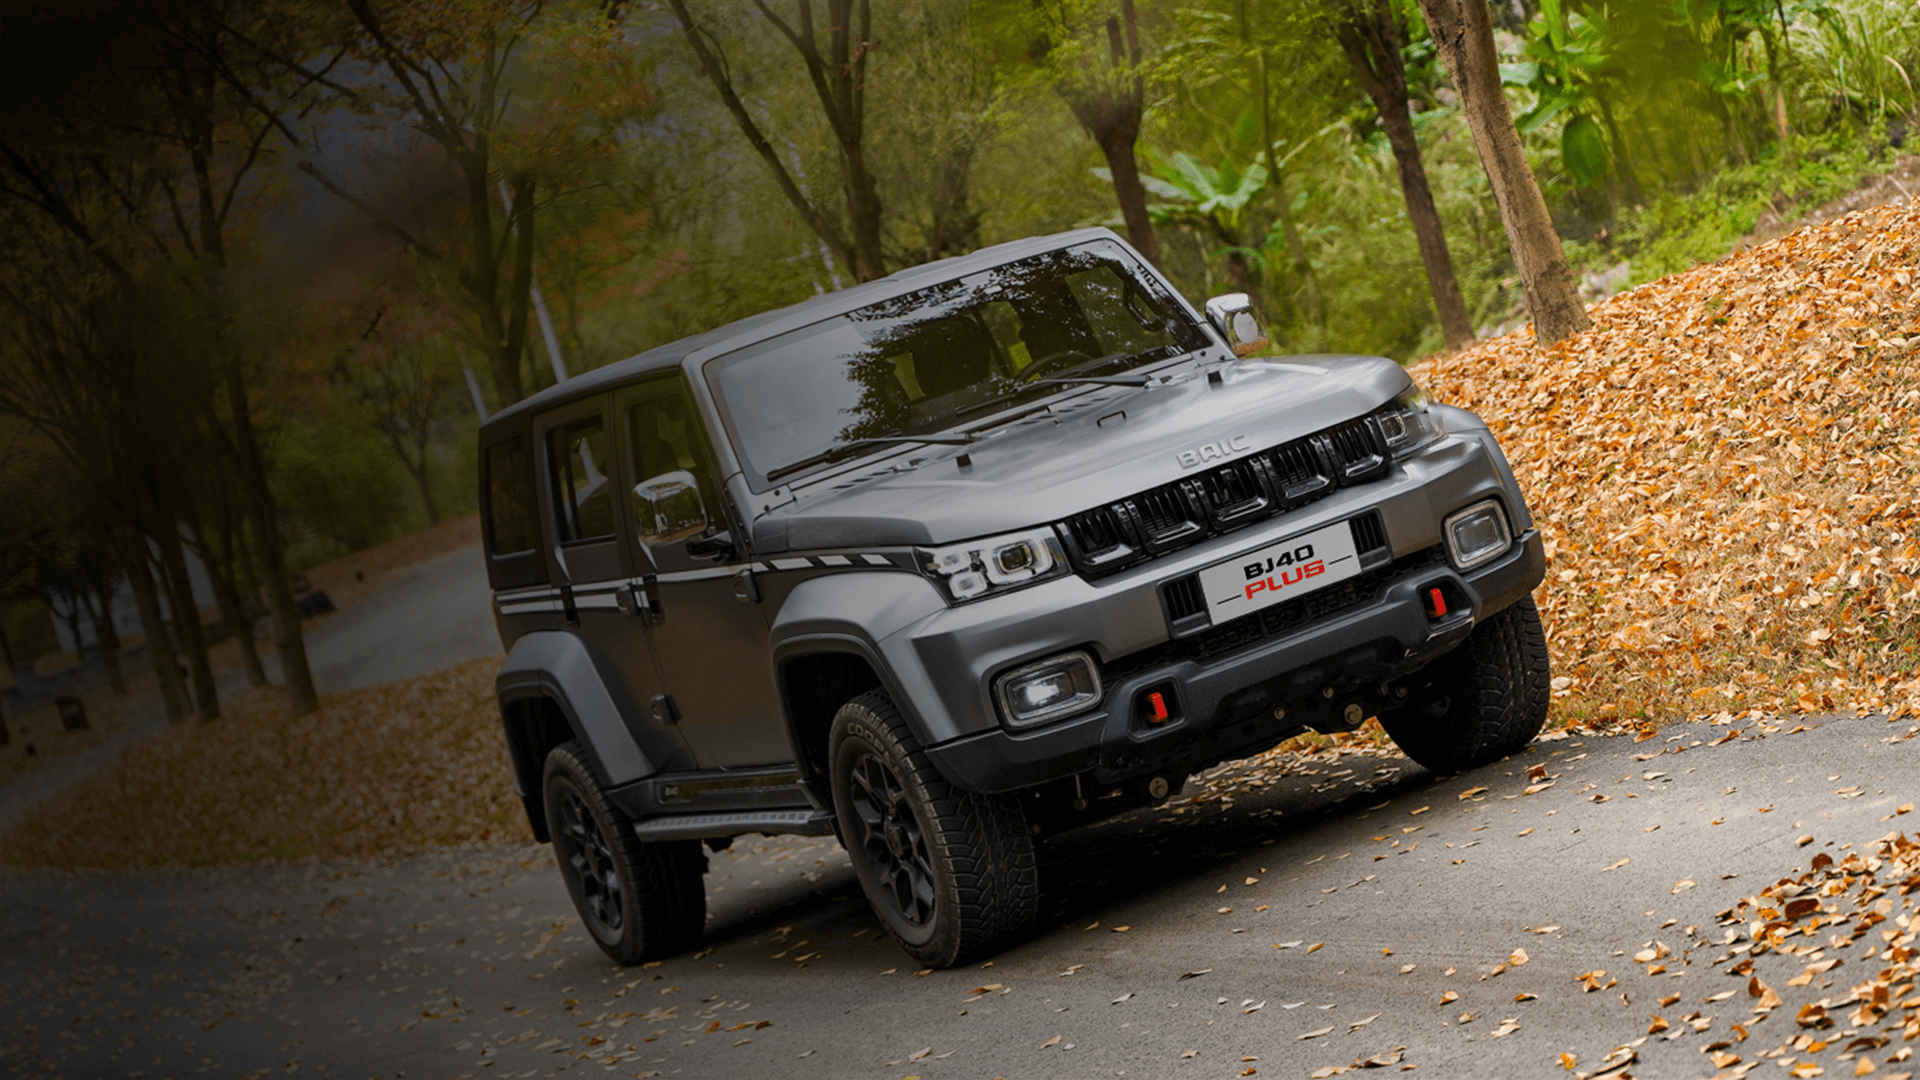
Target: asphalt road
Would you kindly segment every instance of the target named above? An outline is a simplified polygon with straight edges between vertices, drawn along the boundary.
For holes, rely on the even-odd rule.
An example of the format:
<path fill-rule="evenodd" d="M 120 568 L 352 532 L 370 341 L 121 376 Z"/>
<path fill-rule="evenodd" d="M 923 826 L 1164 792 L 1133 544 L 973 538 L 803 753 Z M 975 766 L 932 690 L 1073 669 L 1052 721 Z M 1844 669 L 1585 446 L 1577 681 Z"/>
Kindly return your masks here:
<path fill-rule="evenodd" d="M 1183 808 L 1146 811 L 1055 840 L 1045 851 L 1046 929 L 987 965 L 924 974 L 880 935 L 832 843 L 796 838 L 741 842 L 712 860 L 709 935 L 703 950 L 639 970 L 614 968 L 584 938 L 544 848 L 458 851 L 392 862 L 105 875 L 8 874 L 0 928 L 0 1072 L 26 1076 L 317 1076 L 1156 1077 L 1298 1076 L 1402 1050 L 1385 1072 L 1416 1066 L 1422 1076 L 1559 1076 L 1562 1052 L 1593 1070 L 1611 1048 L 1639 1039 L 1634 1075 L 1709 1075 L 1700 1047 L 1745 1023 L 1752 1053 L 1789 1040 L 1801 1001 L 1838 993 L 1858 965 L 1791 989 L 1789 958 L 1764 957 L 1758 970 L 1787 996 L 1786 1007 L 1755 1020 L 1745 993 L 1711 1004 L 1705 998 L 1745 984 L 1723 974 L 1717 913 L 1825 852 L 1860 847 L 1915 818 L 1895 813 L 1920 785 L 1910 724 L 1847 718 L 1750 727 L 1718 746 L 1727 728 L 1676 724 L 1657 741 L 1588 737 L 1540 743 L 1511 761 L 1439 781 L 1399 758 L 1349 758 Z M 1664 974 L 1648 975 L 1629 955 L 1654 940 L 1671 947 Z M 1588 993 L 1575 977 L 1598 968 L 1618 985 Z M 1818 1056 L 1834 1076 L 1841 1040 Z M 1673 1029 L 1648 1038 L 1652 1015 Z"/>
<path fill-rule="evenodd" d="M 340 692 L 428 673 L 501 651 L 480 549 L 477 545 L 425 562 L 410 573 L 307 628 L 305 637 L 310 667 L 319 692 Z M 165 728 L 167 721 L 157 702 L 150 717 L 111 740 L 54 762 L 0 789 L 0 831 L 9 828 L 35 806 L 91 774 L 132 742 Z M 233 671 L 219 681 L 221 695 L 247 686 L 245 672 Z M 277 652 L 262 657 L 269 679 L 280 684 L 282 675 Z"/>

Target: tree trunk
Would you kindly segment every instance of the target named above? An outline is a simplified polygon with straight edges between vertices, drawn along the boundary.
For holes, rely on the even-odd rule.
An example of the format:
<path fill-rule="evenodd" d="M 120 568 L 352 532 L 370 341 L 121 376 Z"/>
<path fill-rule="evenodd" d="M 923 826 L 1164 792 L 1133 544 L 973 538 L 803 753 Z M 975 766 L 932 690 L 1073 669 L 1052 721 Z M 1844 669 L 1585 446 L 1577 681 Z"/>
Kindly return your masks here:
<path fill-rule="evenodd" d="M 90 580 L 88 590 L 84 593 L 89 605 L 89 613 L 95 625 L 96 635 L 105 665 L 108 671 L 110 686 L 115 696 L 126 696 L 127 687 L 119 656 L 121 644 L 112 616 L 112 582 L 110 576 L 104 584 Z"/>
<path fill-rule="evenodd" d="M 440 524 L 440 515 L 430 489 L 428 462 L 423 451 L 420 457 L 418 467 L 409 469 L 415 481 L 424 505 L 428 527 Z"/>
<path fill-rule="evenodd" d="M 1411 119 L 1399 28 L 1385 0 L 1359 0 L 1338 23 L 1337 33 L 1359 80 L 1379 114 L 1395 156 L 1410 224 L 1415 234 L 1448 350 L 1458 350 L 1474 342 L 1475 333 L 1460 290 Z"/>
<path fill-rule="evenodd" d="M 301 629 L 298 608 L 291 589 L 278 527 L 277 512 L 251 421 L 246 391 L 236 361 L 228 359 L 227 387 L 242 457 L 242 478 L 254 527 L 256 549 L 264 575 L 268 602 L 274 618 L 277 647 L 293 715 L 304 715 L 317 710 L 318 702 Z"/>
<path fill-rule="evenodd" d="M 233 633 L 251 686 L 262 687 L 270 684 L 262 665 L 233 575 L 231 563 L 210 541 L 196 523 L 193 530 L 197 541 L 195 548 L 207 570 L 223 620 Z"/>
<path fill-rule="evenodd" d="M 184 557 L 184 549 L 175 524 L 161 515 L 156 515 L 162 573 L 166 584 L 175 627 L 188 664 L 199 714 L 205 721 L 220 717 L 220 703 L 207 652 L 205 638 Z"/>
<path fill-rule="evenodd" d="M 144 536 L 129 530 L 115 529 L 116 545 L 140 613 L 153 669 L 170 721 L 177 723 L 185 720 L 191 708 L 175 651 L 161 609 Z"/>
<path fill-rule="evenodd" d="M 1551 344 L 1591 326 L 1550 216 L 1517 134 L 1501 86 L 1486 0 L 1418 0 L 1463 107 L 1480 159 L 1491 184 L 1532 317 L 1537 343 Z"/>
<path fill-rule="evenodd" d="M 1158 247 L 1146 206 L 1146 191 L 1141 180 L 1134 149 L 1137 132 L 1137 120 L 1131 128 L 1114 128 L 1096 135 L 1112 176 L 1112 185 L 1126 225 L 1129 241 L 1151 264 L 1158 265 Z"/>
<path fill-rule="evenodd" d="M 1146 193 L 1133 152 L 1144 116 L 1144 80 L 1136 20 L 1134 0 L 1121 0 L 1121 14 L 1104 20 L 1112 70 L 1098 75 L 1088 75 L 1091 86 L 1063 90 L 1072 112 L 1098 144 L 1106 160 L 1130 243 L 1151 263 L 1158 266 L 1158 245 L 1146 209 Z"/>

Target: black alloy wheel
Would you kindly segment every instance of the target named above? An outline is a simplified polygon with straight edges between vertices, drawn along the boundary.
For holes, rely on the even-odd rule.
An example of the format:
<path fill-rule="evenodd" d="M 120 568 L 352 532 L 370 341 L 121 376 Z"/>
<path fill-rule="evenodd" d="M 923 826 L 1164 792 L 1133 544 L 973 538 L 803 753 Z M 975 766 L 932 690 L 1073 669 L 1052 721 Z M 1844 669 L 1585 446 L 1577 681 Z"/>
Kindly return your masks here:
<path fill-rule="evenodd" d="M 932 922 L 936 907 L 935 874 L 926 836 L 895 770 L 875 753 L 862 753 L 852 765 L 850 801 L 856 816 L 848 823 L 847 847 L 858 852 L 883 892 L 891 899 L 896 913 L 907 922 L 920 927 Z"/>
<path fill-rule="evenodd" d="M 1038 916 L 1039 891 L 1033 834 L 1019 801 L 1012 796 L 983 794 L 958 788 L 942 776 L 919 745 L 908 724 L 883 690 L 873 690 L 852 699 L 835 714 L 828 736 L 828 768 L 838 828 L 865 896 L 889 935 L 912 957 L 930 967 L 950 967 L 1001 948 L 1030 931 Z"/>
<path fill-rule="evenodd" d="M 624 908 L 618 871 L 608 842 L 582 796 L 576 789 L 569 787 L 560 792 L 560 819 L 552 830 L 557 854 L 567 865 L 570 879 L 578 882 L 580 900 L 578 907 L 583 919 L 590 921 L 597 936 L 618 937 L 624 923 Z"/>
<path fill-rule="evenodd" d="M 646 842 L 639 839 L 629 818 L 607 799 L 580 743 L 569 742 L 550 751 L 542 777 L 546 818 L 560 871 L 584 926 L 597 945 L 615 962 L 629 965 L 673 955 L 699 943 L 706 916 L 703 880 L 707 861 L 698 840 Z"/>

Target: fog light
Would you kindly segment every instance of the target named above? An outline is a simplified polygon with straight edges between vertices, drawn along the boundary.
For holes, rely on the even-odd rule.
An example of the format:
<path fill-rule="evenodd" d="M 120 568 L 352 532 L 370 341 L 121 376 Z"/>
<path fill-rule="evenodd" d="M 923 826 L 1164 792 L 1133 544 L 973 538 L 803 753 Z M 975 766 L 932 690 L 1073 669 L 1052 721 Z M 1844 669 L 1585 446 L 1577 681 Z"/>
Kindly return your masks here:
<path fill-rule="evenodd" d="M 1511 545 L 1511 537 L 1501 505 L 1496 500 L 1485 500 L 1449 516 L 1444 523 L 1444 532 L 1451 560 L 1458 569 L 1465 570 L 1482 564 L 1506 552 Z"/>
<path fill-rule="evenodd" d="M 1092 658 L 1087 653 L 1077 651 L 1060 655 L 1017 669 L 1002 676 L 995 683 L 995 695 L 1005 723 L 1011 727 L 1029 726 L 1090 708 L 1101 700 L 1102 690 Z"/>

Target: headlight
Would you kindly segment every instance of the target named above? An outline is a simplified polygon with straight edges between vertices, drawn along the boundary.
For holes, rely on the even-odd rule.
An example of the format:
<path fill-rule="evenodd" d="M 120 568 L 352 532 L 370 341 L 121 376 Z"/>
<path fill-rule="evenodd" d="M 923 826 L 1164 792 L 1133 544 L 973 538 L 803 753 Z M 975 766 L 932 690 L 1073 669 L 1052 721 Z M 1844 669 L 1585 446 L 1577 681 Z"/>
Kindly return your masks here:
<path fill-rule="evenodd" d="M 1442 420 L 1429 409 L 1429 402 L 1423 390 L 1416 385 L 1396 397 L 1393 402 L 1376 412 L 1376 419 L 1393 457 L 1402 458 L 1444 437 L 1446 433 Z"/>
<path fill-rule="evenodd" d="M 1101 700 L 1103 692 L 1094 662 L 1087 653 L 1076 650 L 1010 671 L 994 681 L 994 693 L 1005 723 L 1010 727 L 1025 727 L 1091 708 Z"/>
<path fill-rule="evenodd" d="M 1490 498 L 1448 516 L 1443 523 L 1443 531 L 1453 563 L 1458 569 L 1467 570 L 1482 564 L 1507 551 L 1511 544 L 1510 532 L 1501 505 Z"/>
<path fill-rule="evenodd" d="M 1028 532 L 1004 535 L 920 552 L 922 564 L 929 574 L 944 582 L 953 600 L 962 601 L 1064 575 L 1068 570 L 1059 541 L 1050 529 L 1041 529 Z"/>

